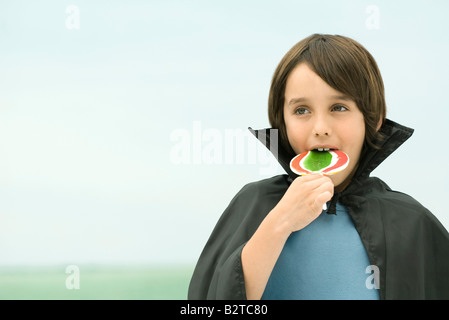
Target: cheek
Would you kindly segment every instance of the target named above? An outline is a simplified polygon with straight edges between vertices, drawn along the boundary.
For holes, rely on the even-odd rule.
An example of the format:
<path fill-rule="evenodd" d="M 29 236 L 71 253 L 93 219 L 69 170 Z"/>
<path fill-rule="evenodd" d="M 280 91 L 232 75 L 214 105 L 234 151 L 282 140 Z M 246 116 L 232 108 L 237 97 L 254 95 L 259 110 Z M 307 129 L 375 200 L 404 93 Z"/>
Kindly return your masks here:
<path fill-rule="evenodd" d="M 363 119 L 362 117 L 361 124 L 359 126 L 358 134 L 356 135 L 358 144 L 360 148 L 361 149 L 365 140 L 365 124 Z"/>
<path fill-rule="evenodd" d="M 306 138 L 305 140 L 306 135 L 304 131 L 304 128 L 300 126 L 294 126 L 288 127 L 287 125 L 286 129 L 288 140 L 290 144 L 290 145 L 295 152 L 297 154 L 298 154 L 306 150 Z"/>
<path fill-rule="evenodd" d="M 352 129 L 345 132 L 345 139 L 346 141 L 350 141 L 352 157 L 354 158 L 355 162 L 358 162 L 365 139 L 365 129 L 364 122 L 362 122 L 359 126 L 353 127 L 352 128 Z"/>
<path fill-rule="evenodd" d="M 362 146 L 365 139 L 365 130 L 362 128 L 359 128 L 351 130 L 345 132 L 345 138 L 344 136 L 345 141 L 351 141 L 351 144 L 355 147 L 353 148 L 358 148 Z"/>

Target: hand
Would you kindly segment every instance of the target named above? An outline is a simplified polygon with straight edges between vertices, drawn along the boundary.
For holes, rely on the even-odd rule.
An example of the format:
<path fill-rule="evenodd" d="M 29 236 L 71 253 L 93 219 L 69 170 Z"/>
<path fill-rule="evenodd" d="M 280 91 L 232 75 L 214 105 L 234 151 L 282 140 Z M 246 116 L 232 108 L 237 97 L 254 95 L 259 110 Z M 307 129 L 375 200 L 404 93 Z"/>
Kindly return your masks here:
<path fill-rule="evenodd" d="M 319 174 L 297 177 L 292 183 L 282 198 L 271 213 L 275 214 L 279 223 L 284 227 L 289 234 L 304 228 L 319 216 L 323 209 L 323 205 L 332 198 L 334 191 L 334 184 L 330 178 Z"/>
<path fill-rule="evenodd" d="M 248 299 L 259 299 L 262 295 L 269 277 L 286 241 L 292 232 L 300 230 L 309 224 L 321 214 L 323 204 L 332 198 L 334 191 L 334 185 L 331 178 L 317 174 L 300 177 L 294 180 L 282 198 L 264 219 L 259 227 L 244 247 L 241 255 L 245 284 L 246 293 Z"/>

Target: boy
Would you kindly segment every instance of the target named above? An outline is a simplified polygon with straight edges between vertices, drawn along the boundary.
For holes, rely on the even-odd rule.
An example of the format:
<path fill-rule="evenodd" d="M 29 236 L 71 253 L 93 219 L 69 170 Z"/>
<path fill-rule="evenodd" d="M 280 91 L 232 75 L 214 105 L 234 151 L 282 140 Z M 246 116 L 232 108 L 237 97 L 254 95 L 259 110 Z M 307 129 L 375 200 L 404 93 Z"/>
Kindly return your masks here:
<path fill-rule="evenodd" d="M 449 234 L 431 213 L 410 196 L 391 190 L 382 180 L 368 176 L 378 165 L 411 136 L 413 130 L 386 119 L 386 108 L 383 83 L 377 64 L 369 52 L 357 42 L 347 37 L 315 34 L 299 42 L 283 57 L 274 74 L 269 97 L 269 116 L 271 127 L 279 131 L 278 160 L 288 174 L 275 177 L 246 185 L 234 198 L 218 222 L 198 261 L 189 289 L 189 299 L 428 299 L 449 299 Z M 329 177 L 318 175 L 297 177 L 287 165 L 296 154 L 319 148 L 339 149 L 349 154 L 350 164 L 346 169 Z M 323 213 L 322 208 L 326 202 L 329 209 Z M 367 281 L 373 271 L 373 281 Z M 257 137 L 261 130 L 252 131 Z M 270 130 L 265 130 L 263 136 L 270 134 Z"/>

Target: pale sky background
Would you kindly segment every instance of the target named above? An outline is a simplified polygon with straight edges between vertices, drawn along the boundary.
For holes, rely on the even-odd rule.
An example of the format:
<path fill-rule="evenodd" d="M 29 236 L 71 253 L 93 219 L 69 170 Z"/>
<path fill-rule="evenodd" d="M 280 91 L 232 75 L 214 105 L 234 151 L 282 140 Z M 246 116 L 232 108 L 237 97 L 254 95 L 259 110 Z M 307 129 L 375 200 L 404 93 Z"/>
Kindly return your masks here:
<path fill-rule="evenodd" d="M 194 265 L 216 222 L 234 195 L 247 183 L 282 173 L 255 140 L 242 138 L 243 145 L 231 144 L 235 135 L 242 136 L 248 126 L 255 128 L 268 127 L 267 98 L 272 74 L 283 55 L 297 42 L 313 33 L 343 34 L 361 42 L 375 57 L 383 76 L 390 119 L 415 129 L 415 135 L 373 173 L 395 189 L 410 194 L 430 210 L 449 229 L 448 193 L 449 152 L 445 141 L 448 135 L 449 101 L 447 95 L 449 84 L 449 1 L 241 1 L 130 1 L 60 0 L 22 1 L 0 1 L 0 265 L 111 264 L 181 264 Z M 191 152 L 177 158 L 181 146 Z"/>

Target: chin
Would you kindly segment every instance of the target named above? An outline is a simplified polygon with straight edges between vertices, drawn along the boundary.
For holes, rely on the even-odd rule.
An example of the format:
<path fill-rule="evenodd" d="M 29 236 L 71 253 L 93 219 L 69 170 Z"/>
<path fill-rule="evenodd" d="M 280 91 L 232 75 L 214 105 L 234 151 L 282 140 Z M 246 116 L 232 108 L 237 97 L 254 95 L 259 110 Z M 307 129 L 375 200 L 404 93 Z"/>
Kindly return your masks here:
<path fill-rule="evenodd" d="M 332 181 L 333 182 L 335 187 L 337 187 L 344 182 L 344 181 L 346 177 L 342 175 L 339 173 L 331 175 L 328 176 Z"/>
<path fill-rule="evenodd" d="M 334 183 L 335 189 L 336 192 L 340 192 L 344 190 L 349 184 L 356 169 L 356 167 L 350 168 L 349 167 L 344 170 L 338 173 L 331 175 L 328 176 L 332 181 Z"/>

